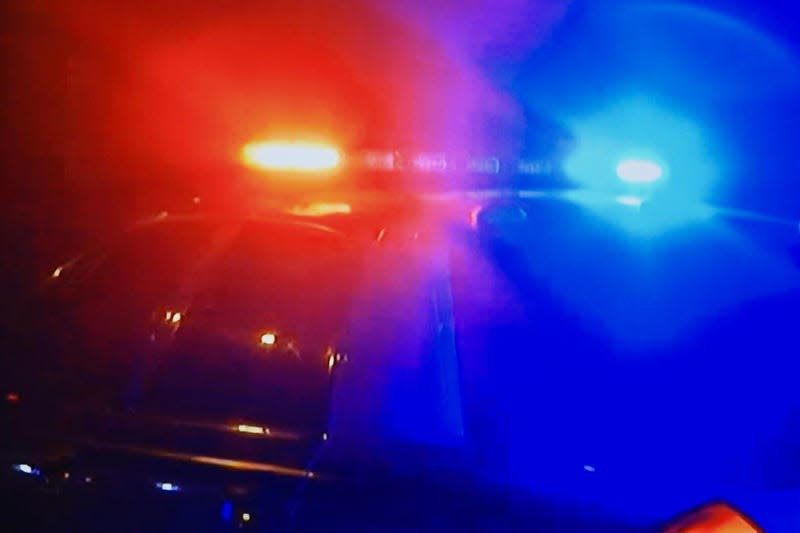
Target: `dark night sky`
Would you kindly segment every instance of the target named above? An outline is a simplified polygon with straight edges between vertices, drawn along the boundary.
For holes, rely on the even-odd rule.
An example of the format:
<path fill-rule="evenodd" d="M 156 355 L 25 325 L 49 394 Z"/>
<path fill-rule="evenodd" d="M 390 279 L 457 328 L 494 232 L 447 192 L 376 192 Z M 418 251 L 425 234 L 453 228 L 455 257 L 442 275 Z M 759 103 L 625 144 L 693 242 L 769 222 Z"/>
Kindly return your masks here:
<path fill-rule="evenodd" d="M 518 14 L 544 28 L 562 12 L 552 8 L 539 16 L 517 0 L 489 12 L 486 1 L 425 3 L 413 1 L 399 8 L 377 2 L 314 2 L 304 1 L 240 2 L 165 2 L 142 7 L 134 2 L 9 2 L 3 17 L 4 85 L 4 155 L 54 155 L 72 158 L 142 158 L 194 168 L 226 162 L 247 139 L 273 131 L 312 130 L 346 144 L 463 141 L 451 139 L 457 126 L 463 126 L 480 105 L 482 111 L 511 114 L 517 111 L 470 63 L 483 47 L 508 36 L 507 26 L 519 25 Z M 491 27 L 478 23 L 494 11 Z M 536 39 L 514 43 L 530 47 Z"/>
<path fill-rule="evenodd" d="M 506 80 L 518 78 L 537 65 L 527 61 L 532 53 L 553 54 L 548 37 L 583 3 L 554 0 L 460 0 L 391 2 L 374 0 L 172 1 L 154 2 L 83 0 L 6 0 L 0 8 L 2 75 L 0 82 L 0 159 L 2 166 L 3 244 L 15 254 L 3 253 L 4 272 L 16 272 L 33 263 L 35 272 L 74 249 L 84 240 L 142 214 L 156 212 L 179 199 L 224 188 L 239 175 L 237 153 L 242 144 L 259 137 L 313 134 L 345 146 L 420 146 L 426 148 L 472 148 L 521 142 L 512 135 L 524 127 L 527 116 Z M 699 2 L 751 20 L 787 41 L 793 38 L 791 3 L 764 4 L 751 2 Z M 780 165 L 788 166 L 796 136 L 781 135 L 765 141 L 780 149 Z M 488 119 L 508 126 L 509 138 L 496 137 L 476 126 Z M 760 127 L 786 126 L 786 113 L 774 113 L 774 121 L 760 120 Z M 746 140 L 750 123 L 739 121 L 737 135 Z M 794 183 L 794 174 L 782 173 L 784 185 Z M 787 208 L 792 194 L 779 194 Z"/>

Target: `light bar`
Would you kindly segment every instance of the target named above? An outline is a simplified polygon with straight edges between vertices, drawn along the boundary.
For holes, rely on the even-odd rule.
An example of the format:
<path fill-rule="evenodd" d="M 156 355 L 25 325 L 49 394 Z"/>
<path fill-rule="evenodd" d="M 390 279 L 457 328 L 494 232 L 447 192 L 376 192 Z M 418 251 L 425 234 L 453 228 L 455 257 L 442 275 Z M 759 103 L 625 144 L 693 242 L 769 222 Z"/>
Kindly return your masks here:
<path fill-rule="evenodd" d="M 236 428 L 237 432 L 259 435 L 267 435 L 270 433 L 268 428 L 260 426 L 244 424 L 239 424 Z"/>
<path fill-rule="evenodd" d="M 244 164 L 251 167 L 263 170 L 291 172 L 322 172 L 334 170 L 340 165 L 342 158 L 341 154 L 337 148 L 325 144 L 302 142 L 258 142 L 247 144 L 242 150 L 241 156 Z"/>
<path fill-rule="evenodd" d="M 392 171 L 396 169 L 398 156 L 394 151 L 367 151 L 362 154 L 362 162 L 365 168 L 372 170 Z"/>
<path fill-rule="evenodd" d="M 657 181 L 663 177 L 663 170 L 661 166 L 655 162 L 650 160 L 624 160 L 617 165 L 616 172 L 620 180 L 630 183 L 651 183 Z"/>
<path fill-rule="evenodd" d="M 544 160 L 539 160 L 521 159 L 517 165 L 517 171 L 521 174 L 542 175 L 550 174 L 552 171 L 552 165 L 548 162 Z"/>
<path fill-rule="evenodd" d="M 420 171 L 427 172 L 441 172 L 448 169 L 448 163 L 446 155 L 441 153 L 419 153 L 413 158 L 412 162 L 413 168 Z"/>
<path fill-rule="evenodd" d="M 316 202 L 306 205 L 300 205 L 292 207 L 288 211 L 289 213 L 300 216 L 307 216 L 311 217 L 316 216 L 342 215 L 351 213 L 352 209 L 351 205 L 347 203 L 337 202 Z"/>
<path fill-rule="evenodd" d="M 155 485 L 157 489 L 166 492 L 176 492 L 180 490 L 180 487 L 176 484 L 168 482 L 157 482 Z"/>
<path fill-rule="evenodd" d="M 487 174 L 495 174 L 499 173 L 500 167 L 500 163 L 498 157 L 491 157 L 487 158 L 482 158 L 472 159 L 467 163 L 466 170 L 468 172 Z"/>

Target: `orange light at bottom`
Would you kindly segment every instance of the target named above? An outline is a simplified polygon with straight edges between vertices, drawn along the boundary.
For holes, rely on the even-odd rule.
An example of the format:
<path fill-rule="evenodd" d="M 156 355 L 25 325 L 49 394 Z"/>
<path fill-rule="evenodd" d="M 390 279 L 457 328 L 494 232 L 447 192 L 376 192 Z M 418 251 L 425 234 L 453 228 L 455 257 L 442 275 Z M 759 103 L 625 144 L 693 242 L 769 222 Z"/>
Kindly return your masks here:
<path fill-rule="evenodd" d="M 761 529 L 754 525 L 742 515 L 730 507 L 724 504 L 713 504 L 693 513 L 666 529 L 666 533 L 764 533 Z"/>

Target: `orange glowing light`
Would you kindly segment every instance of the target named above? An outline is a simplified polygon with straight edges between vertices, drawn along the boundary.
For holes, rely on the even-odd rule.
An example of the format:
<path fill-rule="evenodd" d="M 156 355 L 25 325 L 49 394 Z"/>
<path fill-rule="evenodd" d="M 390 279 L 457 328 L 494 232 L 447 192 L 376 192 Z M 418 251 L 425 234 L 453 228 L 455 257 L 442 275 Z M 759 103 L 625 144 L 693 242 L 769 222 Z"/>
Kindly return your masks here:
<path fill-rule="evenodd" d="M 237 432 L 251 434 L 262 435 L 269 434 L 269 429 L 261 426 L 252 425 L 244 424 L 239 424 L 236 428 Z"/>
<path fill-rule="evenodd" d="M 325 216 L 337 214 L 349 214 L 353 211 L 351 205 L 347 203 L 316 202 L 306 205 L 295 206 L 289 209 L 289 213 L 300 216 Z"/>
<path fill-rule="evenodd" d="M 256 142 L 245 145 L 241 153 L 241 159 L 244 164 L 250 167 L 263 170 L 312 173 L 330 171 L 334 170 L 341 164 L 342 156 L 338 149 L 329 145 L 305 142 L 277 142 Z"/>

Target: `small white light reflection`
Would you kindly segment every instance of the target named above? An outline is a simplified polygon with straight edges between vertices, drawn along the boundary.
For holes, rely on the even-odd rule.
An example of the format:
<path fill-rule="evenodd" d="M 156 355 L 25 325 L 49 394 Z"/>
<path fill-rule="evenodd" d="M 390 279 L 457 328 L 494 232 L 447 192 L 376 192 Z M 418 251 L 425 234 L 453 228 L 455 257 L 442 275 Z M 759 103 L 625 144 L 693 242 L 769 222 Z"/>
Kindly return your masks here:
<path fill-rule="evenodd" d="M 52 278 L 59 278 L 63 271 L 63 267 L 62 266 L 58 266 L 53 270 L 52 275 L 51 273 Z"/>
<path fill-rule="evenodd" d="M 180 490 L 180 488 L 178 485 L 168 482 L 159 482 L 155 484 L 158 489 L 167 492 L 176 492 Z"/>
<path fill-rule="evenodd" d="M 176 312 L 172 314 L 171 321 L 173 324 L 181 322 L 182 316 L 180 312 Z"/>
<path fill-rule="evenodd" d="M 12 468 L 16 471 L 29 475 L 39 475 L 39 470 L 32 467 L 31 465 L 22 463 L 24 464 L 15 464 Z"/>
<path fill-rule="evenodd" d="M 587 472 L 593 473 L 596 472 L 596 468 L 594 466 L 586 464 L 586 465 L 583 466 L 583 469 Z"/>
<path fill-rule="evenodd" d="M 643 203 L 642 199 L 634 196 L 617 196 L 615 199 L 617 203 L 622 205 L 634 207 L 639 208 Z"/>
<path fill-rule="evenodd" d="M 243 522 L 248 522 L 251 520 L 251 516 L 250 513 L 244 512 L 243 514 L 242 512 L 241 518 Z"/>
<path fill-rule="evenodd" d="M 286 345 L 286 352 L 298 358 L 300 358 L 300 352 L 295 342 L 293 341 L 289 341 Z"/>
<path fill-rule="evenodd" d="M 252 425 L 244 424 L 239 424 L 236 428 L 237 431 L 243 433 L 262 435 L 269 434 L 269 429 L 261 426 Z"/>
<path fill-rule="evenodd" d="M 276 342 L 276 334 L 269 332 L 267 332 L 261 335 L 260 340 L 261 344 L 267 346 L 273 346 Z"/>

